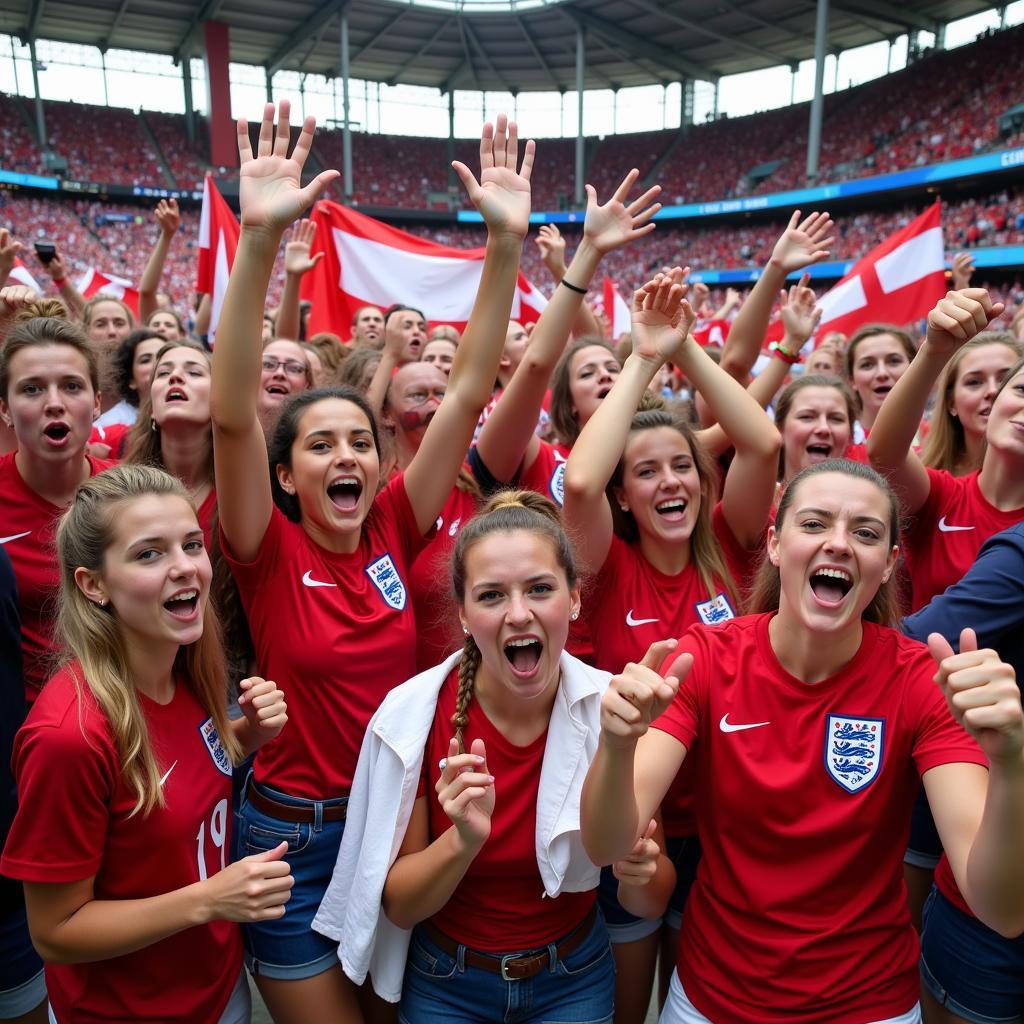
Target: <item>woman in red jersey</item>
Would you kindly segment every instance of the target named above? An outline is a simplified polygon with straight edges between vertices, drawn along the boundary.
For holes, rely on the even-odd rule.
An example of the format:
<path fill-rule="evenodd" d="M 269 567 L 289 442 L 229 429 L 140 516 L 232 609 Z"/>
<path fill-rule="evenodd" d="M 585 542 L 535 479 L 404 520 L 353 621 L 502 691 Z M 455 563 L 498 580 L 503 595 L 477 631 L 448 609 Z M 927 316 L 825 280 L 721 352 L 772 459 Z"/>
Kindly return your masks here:
<path fill-rule="evenodd" d="M 247 1024 L 250 1011 L 237 921 L 281 917 L 292 883 L 283 846 L 228 866 L 232 764 L 277 735 L 288 720 L 282 692 L 269 680 L 244 681 L 241 719 L 227 721 L 224 668 L 217 626 L 207 606 L 212 571 L 193 506 L 180 483 L 161 470 L 138 466 L 116 468 L 81 485 L 56 534 L 61 583 L 57 630 L 67 661 L 48 682 L 16 739 L 13 761 L 19 789 L 19 808 L 0 862 L 4 874 L 23 881 L 32 938 L 44 960 L 52 1018 L 61 1024 L 123 1020 L 199 1024 Z"/>
<path fill-rule="evenodd" d="M 93 349 L 79 326 L 66 321 L 64 306 L 53 300 L 23 305 L 24 289 L 16 296 L 7 288 L 0 295 L 7 295 L 21 309 L 20 318 L 0 348 L 0 414 L 17 436 L 18 450 L 0 457 L 0 538 L 12 563 L 18 583 L 27 702 L 33 703 L 49 672 L 48 660 L 52 654 L 52 600 L 59 578 L 52 554 L 55 523 L 81 483 L 113 464 L 87 454 L 87 444 L 93 421 L 99 410 L 97 363 Z"/>
<path fill-rule="evenodd" d="M 309 927 L 333 870 L 344 825 L 347 798 L 365 726 L 389 689 L 415 673 L 416 626 L 407 590 L 409 569 L 448 498 L 494 379 L 515 286 L 521 246 L 528 224 L 533 144 L 528 142 L 520 174 L 516 127 L 501 117 L 481 135 L 481 182 L 462 163 L 455 166 L 489 228 L 478 296 L 443 399 L 407 469 L 380 488 L 380 458 L 376 424 L 363 396 L 345 389 L 304 392 L 285 406 L 270 444 L 271 477 L 266 470 L 266 451 L 257 413 L 260 368 L 259 329 L 266 289 L 282 233 L 338 172 L 324 172 L 303 189 L 298 179 L 311 144 L 314 120 L 307 118 L 289 159 L 288 104 L 282 103 L 275 137 L 272 105 L 265 108 L 257 158 L 251 154 L 245 122 L 239 124 L 241 236 L 218 329 L 211 398 L 220 531 L 239 588 L 261 668 L 290 686 L 290 728 L 283 738 L 260 752 L 240 808 L 239 852 L 254 852 L 287 840 L 297 884 L 285 918 L 246 930 L 248 962 L 277 1022 L 350 1021 L 359 1013 L 356 994 L 340 970 L 335 945 Z"/>
<path fill-rule="evenodd" d="M 806 467 L 830 459 L 845 457 L 849 446 L 855 414 L 855 399 L 848 386 L 836 377 L 807 374 L 792 381 L 782 390 L 774 404 L 775 423 L 782 437 L 782 450 L 779 466 L 779 480 L 782 488 Z"/>
<path fill-rule="evenodd" d="M 841 459 L 807 468 L 789 485 L 780 504 L 749 615 L 712 629 L 696 625 L 682 639 L 653 644 L 644 660 L 613 679 L 602 703 L 602 737 L 583 792 L 582 839 L 597 862 L 606 862 L 630 847 L 686 759 L 697 761 L 697 818 L 704 854 L 685 914 L 677 969 L 662 1023 L 801 1021 L 811 1024 L 911 1024 L 920 1020 L 916 935 L 911 924 L 900 869 L 910 812 L 921 778 L 928 792 L 955 876 L 978 916 L 1006 935 L 1024 931 L 1024 890 L 1021 886 L 1024 718 L 1013 670 L 964 630 L 959 655 L 939 636 L 930 637 L 931 650 L 891 629 L 897 611 L 892 577 L 898 554 L 898 508 L 891 490 L 871 468 Z"/>
<path fill-rule="evenodd" d="M 993 399 L 985 427 L 985 449 L 980 469 L 960 477 L 945 470 L 926 468 L 911 448 L 913 435 L 937 378 L 954 353 L 1002 313 L 1003 303 L 994 302 L 983 288 L 949 292 L 929 314 L 926 338 L 916 358 L 883 404 L 867 446 L 872 465 L 886 476 L 897 492 L 912 523 L 904 537 L 903 549 L 912 587 L 910 611 L 915 611 L 964 575 L 972 565 L 982 544 L 992 535 L 1024 519 L 1024 433 L 1019 423 L 1024 402 L 1024 361 L 1010 368 Z"/>
<path fill-rule="evenodd" d="M 566 462 L 564 516 L 576 542 L 584 571 L 595 580 L 584 596 L 583 611 L 593 641 L 595 666 L 613 673 L 642 656 L 655 639 L 683 632 L 692 622 L 721 623 L 733 617 L 772 507 L 781 439 L 756 400 L 710 358 L 688 333 L 694 322 L 679 267 L 670 273 L 657 276 L 635 295 L 632 319 L 633 349 L 613 387 L 584 426 Z M 659 921 L 639 920 L 617 906 L 615 878 L 607 870 L 602 881 L 602 907 L 610 923 L 617 963 L 616 1020 L 618 1024 L 644 1021 L 659 945 Z M 676 415 L 663 408 L 638 409 L 653 378 L 669 359 L 685 373 L 736 451 L 718 502 L 717 470 L 693 431 Z M 674 961 L 680 914 L 697 859 L 691 779 L 681 777 L 662 808 L 670 852 L 679 863 L 680 887 L 663 937 L 667 955 Z"/>
<path fill-rule="evenodd" d="M 867 324 L 858 329 L 850 338 L 844 357 L 844 367 L 847 379 L 855 393 L 858 404 L 858 420 L 855 425 L 853 441 L 855 445 L 862 445 L 873 428 L 883 402 L 915 357 L 915 348 L 912 338 L 906 331 L 889 324 Z"/>

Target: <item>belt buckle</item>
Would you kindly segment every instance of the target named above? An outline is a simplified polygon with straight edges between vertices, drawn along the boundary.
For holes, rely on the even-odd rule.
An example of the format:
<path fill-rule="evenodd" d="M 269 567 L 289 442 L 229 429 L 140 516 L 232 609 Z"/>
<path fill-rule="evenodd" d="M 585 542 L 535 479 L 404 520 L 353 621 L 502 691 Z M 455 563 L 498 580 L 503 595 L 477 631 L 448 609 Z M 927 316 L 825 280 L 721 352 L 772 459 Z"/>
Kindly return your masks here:
<path fill-rule="evenodd" d="M 513 955 L 506 955 L 501 958 L 500 967 L 500 974 L 503 981 L 510 982 L 520 980 L 509 976 L 507 969 L 510 962 L 520 960 L 520 957 Z"/>

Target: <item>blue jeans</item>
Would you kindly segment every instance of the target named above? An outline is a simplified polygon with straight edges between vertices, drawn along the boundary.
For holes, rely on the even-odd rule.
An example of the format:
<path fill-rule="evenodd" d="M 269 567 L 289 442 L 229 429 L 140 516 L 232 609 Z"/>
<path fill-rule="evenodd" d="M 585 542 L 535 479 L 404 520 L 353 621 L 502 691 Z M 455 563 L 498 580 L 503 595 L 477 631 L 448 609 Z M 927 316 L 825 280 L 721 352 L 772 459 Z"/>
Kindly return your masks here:
<path fill-rule="evenodd" d="M 955 1014 L 975 1024 L 1022 1024 L 1024 1020 L 1024 936 L 1013 939 L 1004 938 L 978 920 L 964 913 L 933 887 L 924 907 L 920 966 L 923 983 L 939 1003 Z"/>
<path fill-rule="evenodd" d="M 311 924 L 334 871 L 345 821 L 322 821 L 323 807 L 347 803 L 347 796 L 321 802 L 291 796 L 261 785 L 259 791 L 277 801 L 295 806 L 313 808 L 317 819 L 312 823 L 295 823 L 272 817 L 253 807 L 244 791 L 236 816 L 234 843 L 234 860 L 276 848 L 282 841 L 289 843 L 286 858 L 295 881 L 283 918 L 242 925 L 246 965 L 253 974 L 287 980 L 314 977 L 337 963 L 337 943 L 312 930 Z M 250 778 L 248 786 L 258 785 Z"/>
<path fill-rule="evenodd" d="M 20 907 L 12 913 L 0 919 L 0 1021 L 20 1016 L 37 1006 L 45 999 L 46 991 L 43 973 L 43 963 L 32 944 L 24 907 Z"/>
<path fill-rule="evenodd" d="M 585 941 L 564 959 L 558 960 L 530 979 L 504 982 L 500 974 L 464 964 L 465 946 L 460 946 L 455 957 L 444 952 L 418 927 L 412 935 L 399 1012 L 401 1024 L 561 1024 L 611 1024 L 613 1017 L 615 974 L 608 933 L 599 914 Z M 508 951 L 521 954 L 535 951 Z"/>

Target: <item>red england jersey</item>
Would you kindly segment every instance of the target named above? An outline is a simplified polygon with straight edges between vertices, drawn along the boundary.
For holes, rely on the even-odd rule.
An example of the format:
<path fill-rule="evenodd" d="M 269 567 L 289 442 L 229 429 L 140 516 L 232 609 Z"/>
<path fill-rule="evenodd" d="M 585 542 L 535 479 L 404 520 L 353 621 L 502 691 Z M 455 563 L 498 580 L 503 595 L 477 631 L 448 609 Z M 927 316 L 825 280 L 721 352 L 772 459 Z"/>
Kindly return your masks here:
<path fill-rule="evenodd" d="M 434 536 L 415 560 L 410 571 L 410 585 L 418 634 L 416 672 L 422 671 L 439 663 L 464 644 L 452 588 L 451 575 L 452 555 L 458 532 L 478 510 L 477 501 L 472 494 L 454 487 L 437 522 Z"/>
<path fill-rule="evenodd" d="M 89 438 L 89 445 L 98 444 L 106 445 L 110 452 L 109 458 L 118 459 L 123 457 L 128 435 L 133 424 L 118 423 L 105 426 L 94 425 Z"/>
<path fill-rule="evenodd" d="M 309 799 L 334 798 L 348 794 L 366 726 L 389 690 L 416 674 L 416 626 L 408 585 L 411 564 L 425 544 L 406 493 L 403 476 L 398 475 L 378 494 L 363 525 L 357 550 L 350 554 L 333 553 L 321 547 L 275 507 L 255 561 L 243 564 L 232 557 L 227 539 L 220 535 L 245 608 L 261 675 L 280 684 L 288 699 L 288 728 L 258 751 L 253 772 L 257 781 L 289 794 Z"/>
<path fill-rule="evenodd" d="M 139 694 L 167 806 L 130 817 L 137 798 L 122 777 L 119 757 L 107 721 L 83 683 L 80 701 L 72 672 L 82 671 L 75 665 L 61 671 L 47 683 L 15 741 L 13 764 L 18 783 L 19 807 L 0 864 L 4 875 L 27 882 L 60 884 L 93 878 L 95 900 L 138 900 L 169 892 L 213 876 L 230 861 L 232 768 L 207 712 L 201 707 L 187 683 L 178 681 L 172 702 L 162 706 Z M 241 933 L 233 922 L 219 921 L 185 930 L 135 952 L 108 960 L 70 965 L 46 964 L 47 995 L 61 1024 L 98 1024 L 109 1021 L 214 1022 L 224 1010 L 241 970 Z"/>
<path fill-rule="evenodd" d="M 990 504 L 978 487 L 978 472 L 956 477 L 946 471 L 928 468 L 930 491 L 928 499 L 913 518 L 903 537 L 903 552 L 912 586 L 911 612 L 917 611 L 949 586 L 959 581 L 972 566 L 982 545 L 995 533 L 1024 520 L 1024 508 L 1002 511 Z"/>
<path fill-rule="evenodd" d="M 16 452 L 0 456 L 0 541 L 10 558 L 17 581 L 27 702 L 31 705 L 50 672 L 53 649 L 52 633 L 60 574 L 55 553 L 55 536 L 57 523 L 64 510 L 54 505 L 31 490 L 22 479 L 15 461 Z M 114 465 L 113 461 L 86 456 L 93 476 Z"/>
<path fill-rule="evenodd" d="M 865 622 L 862 645 L 852 661 L 833 676 L 813 685 L 794 678 L 778 662 L 769 639 L 769 614 L 737 618 L 713 629 L 697 624 L 686 633 L 672 659 L 691 651 L 696 661 L 674 702 L 653 725 L 682 742 L 697 762 L 697 822 L 704 853 L 684 916 L 677 971 L 691 1002 L 709 1019 L 747 1024 L 771 1021 L 807 1024 L 861 1024 L 906 1013 L 919 1000 L 918 941 L 910 921 L 901 871 L 912 807 L 923 772 L 949 762 L 986 763 L 974 740 L 953 720 L 934 678 L 935 665 L 926 648 L 893 630 Z"/>
<path fill-rule="evenodd" d="M 475 700 L 469 701 L 464 739 L 466 751 L 477 737 L 485 742 L 488 770 L 495 778 L 495 805 L 489 837 L 472 862 L 446 905 L 430 919 L 439 929 L 462 944 L 487 952 L 505 952 L 540 947 L 568 933 L 583 919 L 596 899 L 596 891 L 563 893 L 555 899 L 547 898 L 537 863 L 536 844 L 536 814 L 540 777 L 547 739 L 546 731 L 526 748 L 512 744 L 495 727 Z M 447 755 L 454 732 L 450 719 L 455 710 L 458 681 L 458 668 L 451 671 L 439 694 L 437 709 L 428 737 L 418 795 L 428 798 L 431 842 L 452 826 L 435 793 L 438 760 Z"/>

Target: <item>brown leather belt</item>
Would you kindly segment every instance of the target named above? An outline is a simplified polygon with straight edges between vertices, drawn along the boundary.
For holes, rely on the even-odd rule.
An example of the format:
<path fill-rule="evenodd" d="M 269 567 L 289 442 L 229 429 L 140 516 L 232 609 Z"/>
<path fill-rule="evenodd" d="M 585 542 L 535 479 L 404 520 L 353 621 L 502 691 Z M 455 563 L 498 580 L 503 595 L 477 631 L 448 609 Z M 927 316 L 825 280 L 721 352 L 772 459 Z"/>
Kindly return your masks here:
<path fill-rule="evenodd" d="M 279 801 L 262 792 L 250 781 L 246 795 L 247 800 L 259 811 L 272 817 L 294 823 L 313 824 L 316 819 L 314 806 L 301 806 Z M 346 820 L 347 811 L 347 800 L 346 803 L 325 805 L 322 810 L 322 821 L 333 822 Z"/>
<path fill-rule="evenodd" d="M 504 956 L 484 953 L 466 947 L 463 956 L 463 963 L 499 975 L 506 981 L 524 980 L 533 977 L 551 965 L 550 950 L 545 948 L 533 954 Z M 577 927 L 557 945 L 555 955 L 556 962 L 567 956 L 578 948 L 590 934 L 597 913 L 595 904 Z M 428 921 L 423 921 L 420 926 L 432 942 L 452 958 L 458 959 L 459 944 Z"/>

